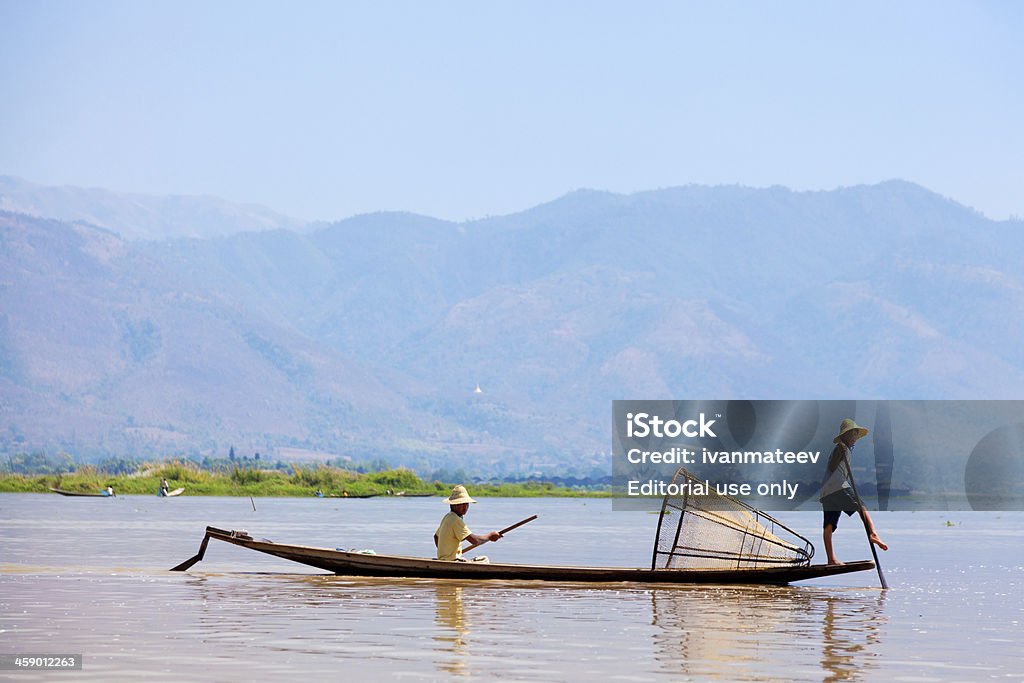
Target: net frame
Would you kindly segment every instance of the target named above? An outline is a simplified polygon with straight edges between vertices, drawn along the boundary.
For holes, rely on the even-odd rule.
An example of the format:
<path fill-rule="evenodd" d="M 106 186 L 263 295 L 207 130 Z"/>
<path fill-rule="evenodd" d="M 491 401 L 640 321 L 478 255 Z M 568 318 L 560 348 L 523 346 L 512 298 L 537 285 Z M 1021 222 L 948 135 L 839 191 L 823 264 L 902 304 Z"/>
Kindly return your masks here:
<path fill-rule="evenodd" d="M 651 568 L 659 569 L 659 556 L 664 558 L 661 568 L 680 570 L 697 568 L 748 569 L 770 566 L 794 566 L 809 565 L 814 553 L 814 546 L 810 541 L 770 515 L 738 499 L 717 493 L 712 486 L 707 495 L 699 496 L 691 494 L 691 486 L 687 486 L 683 494 L 675 496 L 668 494 L 664 497 L 655 538 Z M 694 545 L 680 545 L 680 537 L 686 543 L 689 538 L 709 533 L 729 537 L 730 547 L 701 547 Z M 683 468 L 679 468 L 672 479 L 672 484 L 680 485 L 684 482 L 703 485 L 704 481 L 696 478 Z M 666 524 L 674 510 L 678 515 L 678 522 Z M 671 535 L 671 544 L 663 543 L 665 533 Z M 789 535 L 793 540 L 788 540 L 781 535 Z"/>

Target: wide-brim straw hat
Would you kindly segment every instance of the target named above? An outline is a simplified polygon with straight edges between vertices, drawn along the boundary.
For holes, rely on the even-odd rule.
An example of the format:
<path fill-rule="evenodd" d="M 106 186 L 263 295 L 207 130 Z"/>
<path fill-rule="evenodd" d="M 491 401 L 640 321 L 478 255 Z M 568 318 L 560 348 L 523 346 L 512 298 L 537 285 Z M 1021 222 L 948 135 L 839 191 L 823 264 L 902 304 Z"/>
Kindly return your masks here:
<path fill-rule="evenodd" d="M 837 445 L 844 434 L 853 430 L 856 430 L 858 439 L 862 438 L 868 434 L 869 430 L 856 424 L 854 420 L 846 418 L 842 421 L 840 428 L 839 433 L 833 440 Z"/>
<path fill-rule="evenodd" d="M 442 502 L 452 505 L 456 505 L 466 503 L 476 503 L 477 501 L 471 498 L 463 485 L 458 485 L 453 488 L 452 494 Z"/>

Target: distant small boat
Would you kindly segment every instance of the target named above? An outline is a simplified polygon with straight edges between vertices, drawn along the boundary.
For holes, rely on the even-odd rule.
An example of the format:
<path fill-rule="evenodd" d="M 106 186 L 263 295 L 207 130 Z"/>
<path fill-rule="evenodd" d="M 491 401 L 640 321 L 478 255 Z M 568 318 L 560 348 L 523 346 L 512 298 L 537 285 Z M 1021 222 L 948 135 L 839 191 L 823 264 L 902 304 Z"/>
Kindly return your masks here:
<path fill-rule="evenodd" d="M 48 489 L 63 496 L 78 497 L 111 497 L 110 495 L 104 492 L 100 493 L 76 492 L 63 490 L 51 487 Z"/>
<path fill-rule="evenodd" d="M 346 495 L 338 494 L 331 494 L 327 497 L 332 498 L 364 499 L 367 498 L 378 497 L 384 494 L 374 493 L 376 494 L 370 494 L 356 495 L 350 494 Z"/>
<path fill-rule="evenodd" d="M 182 494 L 185 489 L 182 487 L 166 493 L 161 492 L 158 496 L 161 497 L 169 497 L 178 496 Z"/>
<path fill-rule="evenodd" d="M 414 498 L 425 497 L 438 497 L 438 494 L 432 493 L 412 493 L 401 492 L 394 494 L 398 497 Z"/>

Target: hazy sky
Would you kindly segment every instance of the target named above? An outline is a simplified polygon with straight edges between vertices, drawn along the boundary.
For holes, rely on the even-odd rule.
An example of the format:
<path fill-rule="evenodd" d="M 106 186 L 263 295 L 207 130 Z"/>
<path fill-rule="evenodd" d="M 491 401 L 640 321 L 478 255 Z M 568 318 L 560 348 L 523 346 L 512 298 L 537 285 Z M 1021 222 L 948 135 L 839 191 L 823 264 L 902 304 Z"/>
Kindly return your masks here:
<path fill-rule="evenodd" d="M 335 219 L 373 210 L 408 210 L 456 220 L 517 211 L 581 187 L 625 192 L 691 183 L 773 185 L 815 190 L 896 178 L 912 180 L 997 218 L 1024 214 L 1024 10 L 1022 2 L 514 2 L 302 3 L 0 0 L 0 172 L 44 184 L 69 184 L 157 194 L 214 194 L 231 200 L 260 203 L 304 219 Z"/>

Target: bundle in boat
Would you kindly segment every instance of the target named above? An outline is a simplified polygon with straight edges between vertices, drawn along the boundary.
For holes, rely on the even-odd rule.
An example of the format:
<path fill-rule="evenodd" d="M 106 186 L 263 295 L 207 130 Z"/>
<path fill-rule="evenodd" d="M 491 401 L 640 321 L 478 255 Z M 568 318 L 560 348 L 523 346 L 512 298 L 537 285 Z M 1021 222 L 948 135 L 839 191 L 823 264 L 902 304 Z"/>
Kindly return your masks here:
<path fill-rule="evenodd" d="M 813 544 L 808 540 L 769 515 L 739 500 L 716 492 L 713 485 L 703 496 L 689 493 L 705 483 L 680 467 L 673 477 L 671 490 L 685 492 L 675 496 L 667 495 L 663 501 L 652 561 L 652 569 L 750 569 L 776 566 L 798 566 L 809 565 L 814 552 Z"/>

